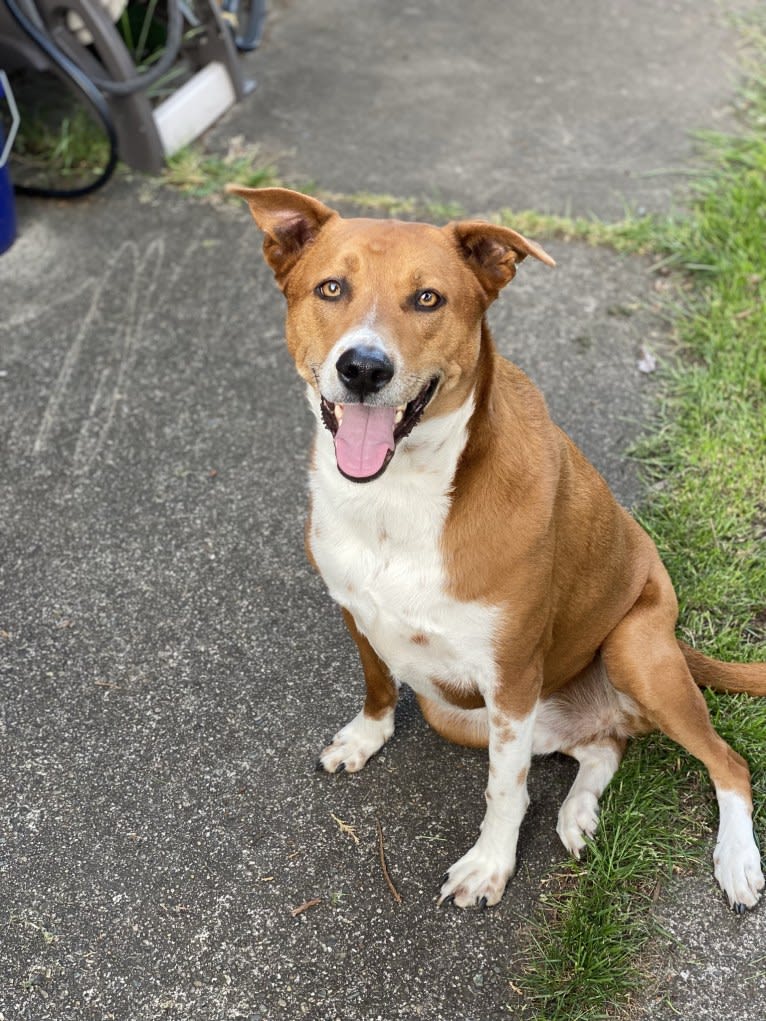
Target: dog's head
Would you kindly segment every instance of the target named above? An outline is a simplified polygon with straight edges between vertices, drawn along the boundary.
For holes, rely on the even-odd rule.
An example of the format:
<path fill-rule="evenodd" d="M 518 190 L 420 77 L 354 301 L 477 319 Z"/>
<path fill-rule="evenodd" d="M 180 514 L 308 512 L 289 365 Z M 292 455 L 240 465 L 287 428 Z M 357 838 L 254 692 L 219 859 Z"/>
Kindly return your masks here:
<path fill-rule="evenodd" d="M 229 191 L 247 199 L 255 221 L 264 233 L 264 254 L 287 300 L 286 340 L 299 372 L 314 390 L 325 426 L 333 433 L 338 469 L 352 481 L 371 481 L 384 471 L 399 444 L 423 418 L 446 413 L 465 401 L 475 386 L 484 312 L 503 286 L 514 277 L 517 264 L 529 254 L 551 266 L 555 263 L 540 247 L 508 228 L 477 221 L 453 222 L 442 228 L 426 224 L 388 220 L 346 219 L 316 199 L 284 189 L 250 189 L 230 186 Z"/>

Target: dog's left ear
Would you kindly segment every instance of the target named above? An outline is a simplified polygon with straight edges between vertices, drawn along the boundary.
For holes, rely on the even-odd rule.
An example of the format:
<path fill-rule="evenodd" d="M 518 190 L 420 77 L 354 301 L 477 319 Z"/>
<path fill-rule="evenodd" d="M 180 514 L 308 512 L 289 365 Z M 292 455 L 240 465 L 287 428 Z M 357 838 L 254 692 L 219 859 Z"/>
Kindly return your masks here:
<path fill-rule="evenodd" d="M 336 212 L 317 200 L 289 189 L 277 188 L 253 189 L 230 184 L 226 186 L 226 192 L 246 199 L 253 217 L 265 236 L 263 245 L 264 257 L 274 273 L 278 283 L 283 290 L 288 276 L 307 246 L 313 242 L 321 229 L 328 220 L 338 216 Z"/>
<path fill-rule="evenodd" d="M 530 255 L 549 266 L 555 266 L 555 262 L 541 247 L 510 228 L 479 221 L 460 221 L 448 224 L 444 229 L 453 235 L 464 257 L 480 282 L 490 301 L 495 299 L 500 289 L 513 279 L 517 264 Z"/>

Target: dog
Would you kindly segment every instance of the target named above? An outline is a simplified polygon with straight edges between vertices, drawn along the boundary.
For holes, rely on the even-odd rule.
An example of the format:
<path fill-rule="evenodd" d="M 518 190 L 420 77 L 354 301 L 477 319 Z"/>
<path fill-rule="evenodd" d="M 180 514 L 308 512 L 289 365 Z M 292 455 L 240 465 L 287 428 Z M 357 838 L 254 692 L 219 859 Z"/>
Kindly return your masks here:
<path fill-rule="evenodd" d="M 560 751 L 577 760 L 580 769 L 558 815 L 557 832 L 568 851 L 578 859 L 597 827 L 599 798 L 617 769 L 629 737 L 659 728 L 706 765 L 720 806 L 714 873 L 734 911 L 755 907 L 765 883 L 753 828 L 749 766 L 713 729 L 699 684 L 721 691 L 766 695 L 766 665 L 720 664 L 675 639 L 678 606 L 671 580 L 650 537 L 614 498 L 604 480 L 549 416 L 543 397 L 526 375 L 495 351 L 484 313 L 527 256 L 553 267 L 554 261 L 539 245 L 508 228 L 470 219 L 441 227 L 420 223 L 344 217 L 314 198 L 281 188 L 251 189 L 231 185 L 228 190 L 245 199 L 264 237 L 263 252 L 287 301 L 286 339 L 318 423 L 311 461 L 306 546 L 358 648 L 367 688 L 363 707 L 320 754 L 320 767 L 331 773 L 360 770 L 392 735 L 399 685 L 410 685 L 429 724 L 448 740 L 490 750 L 485 813 L 478 840 L 443 878 L 438 901 L 462 907 L 495 905 L 515 870 L 518 831 L 528 805 L 527 778 L 532 756 Z"/>

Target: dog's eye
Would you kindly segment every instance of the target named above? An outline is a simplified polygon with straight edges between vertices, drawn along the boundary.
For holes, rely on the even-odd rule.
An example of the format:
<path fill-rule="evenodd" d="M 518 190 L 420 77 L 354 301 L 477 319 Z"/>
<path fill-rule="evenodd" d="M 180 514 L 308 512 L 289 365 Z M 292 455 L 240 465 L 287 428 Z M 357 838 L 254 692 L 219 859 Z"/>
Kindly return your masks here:
<path fill-rule="evenodd" d="M 316 286 L 315 290 L 316 294 L 320 297 L 329 300 L 336 300 L 341 297 L 344 289 L 342 283 L 336 279 L 329 279 Z"/>
<path fill-rule="evenodd" d="M 443 304 L 445 299 L 437 292 L 432 290 L 424 290 L 415 295 L 415 304 L 418 309 L 431 310 L 438 308 Z"/>

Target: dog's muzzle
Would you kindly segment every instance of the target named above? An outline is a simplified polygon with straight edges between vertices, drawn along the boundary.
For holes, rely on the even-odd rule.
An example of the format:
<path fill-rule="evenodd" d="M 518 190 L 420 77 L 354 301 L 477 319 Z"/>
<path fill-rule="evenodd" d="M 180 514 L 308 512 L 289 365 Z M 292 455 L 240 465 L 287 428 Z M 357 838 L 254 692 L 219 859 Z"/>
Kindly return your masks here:
<path fill-rule="evenodd" d="M 438 377 L 433 377 L 409 403 L 395 406 L 365 404 L 362 397 L 358 402 L 334 403 L 321 396 L 321 411 L 323 422 L 333 436 L 338 470 L 349 480 L 357 482 L 369 482 L 380 476 L 389 464 L 398 443 L 410 433 L 420 419 L 438 386 Z M 382 366 L 371 361 L 365 370 L 369 382 L 377 371 L 379 380 L 385 373 Z M 376 388 L 380 390 L 393 377 L 393 365 L 391 375 Z M 376 391 L 364 389 L 365 395 Z M 338 359 L 338 367 L 345 355 Z"/>

